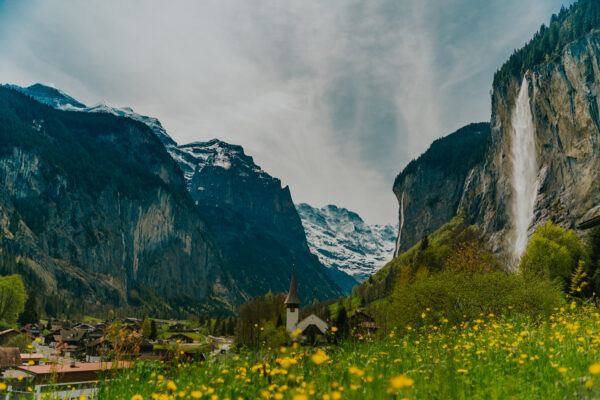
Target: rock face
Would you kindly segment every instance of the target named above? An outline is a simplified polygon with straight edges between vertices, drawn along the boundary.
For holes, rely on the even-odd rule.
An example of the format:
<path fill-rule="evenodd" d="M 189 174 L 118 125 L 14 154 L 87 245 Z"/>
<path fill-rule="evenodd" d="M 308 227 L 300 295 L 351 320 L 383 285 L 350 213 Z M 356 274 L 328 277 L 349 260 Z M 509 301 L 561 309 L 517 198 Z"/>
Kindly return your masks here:
<path fill-rule="evenodd" d="M 309 250 L 304 230 L 294 204 L 288 187 L 282 187 L 279 179 L 272 177 L 255 164 L 252 158 L 245 154 L 242 146 L 232 145 L 215 139 L 210 141 L 193 143 L 169 150 L 181 165 L 188 182 L 189 192 L 214 232 L 229 265 L 236 266 L 231 272 L 240 282 L 253 282 L 245 287 L 247 296 L 261 295 L 268 291 L 281 292 L 287 291 L 292 268 L 295 264 L 299 291 L 304 301 L 337 297 L 343 294 L 318 259 Z"/>
<path fill-rule="evenodd" d="M 130 119 L 106 115 L 59 111 L 37 102 L 13 90 L 0 87 L 0 230 L 4 246 L 12 249 L 24 259 L 26 265 L 39 276 L 43 277 L 49 291 L 79 298 L 121 305 L 127 303 L 130 290 L 142 287 L 148 288 L 168 299 L 204 300 L 211 296 L 232 298 L 230 279 L 224 271 L 222 256 L 199 212 L 187 193 L 185 182 L 177 165 L 169 156 L 161 143 L 148 127 Z"/>
<path fill-rule="evenodd" d="M 349 293 L 353 286 L 364 281 L 389 261 L 393 254 L 396 238 L 397 228 L 390 225 L 367 225 L 358 214 L 343 208 L 331 205 L 319 209 L 303 203 L 296 205 L 305 230 L 311 251 L 318 256 L 320 261 L 332 271 L 334 278 L 340 273 L 344 274 L 335 281 Z"/>
<path fill-rule="evenodd" d="M 489 137 L 490 127 L 488 123 L 479 123 L 466 126 L 451 134 L 434 142 L 426 152 L 417 159 L 412 161 L 396 178 L 393 189 L 400 205 L 399 216 L 400 228 L 395 248 L 394 256 L 410 248 L 424 236 L 432 233 L 453 217 L 465 201 L 465 191 L 472 183 L 474 166 L 481 164 L 484 159 L 486 144 Z"/>
<path fill-rule="evenodd" d="M 540 65 L 525 74 L 531 112 L 533 122 L 536 154 L 531 155 L 537 159 L 537 191 L 534 208 L 533 222 L 529 229 L 530 236 L 536 226 L 547 221 L 552 221 L 566 228 L 574 228 L 577 223 L 600 213 L 600 128 L 598 94 L 600 87 L 600 33 L 595 32 L 566 46 L 557 60 Z M 494 88 L 492 99 L 492 126 L 491 141 L 484 165 L 475 172 L 478 179 L 466 195 L 473 200 L 468 204 L 469 214 L 493 240 L 499 250 L 509 248 L 514 240 L 515 218 L 511 210 L 515 194 L 511 186 L 514 175 L 511 160 L 512 132 L 515 128 L 512 117 L 522 81 L 512 78 L 498 83 Z"/>
<path fill-rule="evenodd" d="M 217 275 L 212 292 L 222 291 L 226 300 L 233 304 L 237 304 L 254 296 L 263 294 L 269 291 L 284 292 L 289 286 L 292 266 L 296 266 L 298 285 L 304 300 L 323 299 L 340 296 L 342 292 L 315 256 L 310 253 L 303 228 L 288 187 L 282 188 L 279 179 L 272 177 L 255 164 L 252 157 L 245 155 L 242 147 L 215 140 L 178 146 L 176 142 L 170 137 L 157 119 L 138 114 L 128 107 L 119 108 L 103 103 L 88 107 L 56 89 L 37 84 L 27 88 L 9 86 L 57 109 L 99 114 L 110 114 L 140 122 L 148 127 L 160 140 L 167 151 L 183 172 L 183 181 L 212 237 L 223 255 L 224 261 L 219 267 L 224 276 Z"/>
<path fill-rule="evenodd" d="M 448 190 L 437 190 L 429 183 L 437 178 L 432 177 L 415 185 L 395 185 L 394 189 L 400 201 L 401 193 L 405 192 L 404 226 L 425 225 L 417 231 L 425 233 L 435 229 L 439 222 L 429 217 L 430 211 L 424 206 L 414 214 L 407 204 L 407 199 L 412 200 L 411 192 L 447 193 L 440 208 L 440 220 L 456 214 L 456 205 L 464 207 L 471 222 L 477 225 L 490 239 L 497 253 L 504 255 L 515 265 L 515 255 L 509 253 L 514 244 L 517 221 L 514 210 L 516 199 L 513 141 L 515 109 L 524 78 L 533 125 L 535 154 L 530 154 L 536 161 L 537 177 L 532 220 L 527 233 L 532 234 L 536 226 L 547 221 L 552 221 L 566 228 L 574 228 L 579 222 L 600 214 L 600 119 L 598 95 L 600 91 L 600 33 L 596 31 L 567 45 L 557 58 L 536 66 L 519 78 L 510 76 L 494 84 L 492 98 L 491 131 L 483 162 L 478 162 L 468 171 L 463 185 L 451 185 Z M 412 233 L 404 228 L 400 246 L 403 250 L 418 239 L 418 232 Z"/>

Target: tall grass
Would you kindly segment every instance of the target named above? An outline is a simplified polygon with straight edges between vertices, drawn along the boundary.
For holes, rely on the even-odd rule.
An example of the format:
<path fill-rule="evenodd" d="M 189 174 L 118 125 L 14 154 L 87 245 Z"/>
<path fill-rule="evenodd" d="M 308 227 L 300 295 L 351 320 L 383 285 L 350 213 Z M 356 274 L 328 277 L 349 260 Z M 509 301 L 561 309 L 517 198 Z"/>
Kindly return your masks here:
<path fill-rule="evenodd" d="M 600 313 L 595 305 L 578 306 L 574 303 L 541 320 L 507 312 L 504 316 L 482 315 L 478 319 L 452 326 L 448 323 L 427 324 L 419 330 L 411 329 L 404 335 L 392 334 L 377 342 L 366 338 L 323 349 L 294 347 L 266 350 L 259 353 L 244 353 L 224 359 L 213 359 L 197 364 L 140 363 L 103 387 L 99 399 L 167 399 L 171 398 L 248 399 L 371 399 L 391 398 L 424 399 L 503 399 L 510 398 L 529 399 L 600 398 L 600 376 L 593 375 L 600 372 L 598 346 L 600 342 Z M 421 317 L 426 321 L 430 317 L 424 309 Z"/>

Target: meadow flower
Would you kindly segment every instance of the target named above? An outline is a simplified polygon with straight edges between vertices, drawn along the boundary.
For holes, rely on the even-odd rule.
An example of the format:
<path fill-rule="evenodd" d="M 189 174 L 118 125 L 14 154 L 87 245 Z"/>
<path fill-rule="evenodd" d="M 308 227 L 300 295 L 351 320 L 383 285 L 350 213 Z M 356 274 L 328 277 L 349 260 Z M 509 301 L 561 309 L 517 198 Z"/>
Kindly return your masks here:
<path fill-rule="evenodd" d="M 364 375 L 364 371 L 359 368 L 355 366 L 351 366 L 349 369 L 349 373 L 358 377 L 362 377 Z"/>
<path fill-rule="evenodd" d="M 201 391 L 197 390 L 193 390 L 190 394 L 192 398 L 197 399 L 202 397 L 203 395 L 203 393 Z"/>
<path fill-rule="evenodd" d="M 168 381 L 167 386 L 168 389 L 172 391 L 175 391 L 177 389 L 177 385 L 172 381 Z"/>
<path fill-rule="evenodd" d="M 598 362 L 594 363 L 589 366 L 589 372 L 594 375 L 596 375 L 600 374 L 600 363 Z"/>
<path fill-rule="evenodd" d="M 311 356 L 311 359 L 315 364 L 319 365 L 323 363 L 328 360 L 329 357 L 328 357 L 324 351 L 320 350 L 319 349 L 316 353 Z"/>
<path fill-rule="evenodd" d="M 295 394 L 292 398 L 292 400 L 308 400 L 308 395 L 301 393 L 297 394 Z"/>
<path fill-rule="evenodd" d="M 143 398 L 140 394 L 136 394 L 132 396 L 131 399 L 132 400 L 143 400 Z"/>
<path fill-rule="evenodd" d="M 405 387 L 409 387 L 413 385 L 414 384 L 414 380 L 413 379 L 402 374 L 392 378 L 390 381 L 390 386 L 394 389 L 401 389 Z"/>

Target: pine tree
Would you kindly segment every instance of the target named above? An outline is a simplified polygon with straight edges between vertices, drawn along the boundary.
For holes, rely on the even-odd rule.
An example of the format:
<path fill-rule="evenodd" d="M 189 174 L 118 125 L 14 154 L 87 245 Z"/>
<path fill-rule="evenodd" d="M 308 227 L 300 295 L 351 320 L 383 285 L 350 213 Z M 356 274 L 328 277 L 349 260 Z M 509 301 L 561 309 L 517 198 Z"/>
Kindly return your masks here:
<path fill-rule="evenodd" d="M 37 302 L 36 297 L 34 292 L 30 292 L 28 297 L 25 303 L 24 311 L 19 315 L 18 322 L 20 325 L 24 325 L 32 323 L 39 323 L 39 314 L 37 308 Z"/>

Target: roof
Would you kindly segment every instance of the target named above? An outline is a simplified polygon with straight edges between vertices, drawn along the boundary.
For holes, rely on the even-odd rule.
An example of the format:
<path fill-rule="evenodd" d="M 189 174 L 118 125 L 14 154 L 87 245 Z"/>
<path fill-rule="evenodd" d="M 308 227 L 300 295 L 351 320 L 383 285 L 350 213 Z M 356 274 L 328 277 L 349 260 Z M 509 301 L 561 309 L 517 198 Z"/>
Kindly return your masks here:
<path fill-rule="evenodd" d="M 318 328 L 321 333 L 325 334 L 329 328 L 327 323 L 318 317 L 313 313 L 306 318 L 301 321 L 297 324 L 297 329 L 303 332 L 308 328 L 313 325 Z"/>
<path fill-rule="evenodd" d="M 583 222 L 576 227 L 579 229 L 589 229 L 596 226 L 600 225 L 600 215 L 590 219 Z"/>
<path fill-rule="evenodd" d="M 73 367 L 71 364 L 42 365 L 24 366 L 17 367 L 20 369 L 34 375 L 44 375 L 57 373 L 61 374 L 73 372 L 87 372 L 102 371 L 111 369 L 128 368 L 132 363 L 125 361 L 115 362 L 116 363 L 110 362 L 80 363 L 75 363 Z"/>
<path fill-rule="evenodd" d="M 301 304 L 301 302 L 299 298 L 296 285 L 295 270 L 292 270 L 292 275 L 289 292 L 285 301 L 285 304 L 293 305 L 297 306 Z"/>
<path fill-rule="evenodd" d="M 40 353 L 31 353 L 33 354 L 27 353 L 21 353 L 20 356 L 23 362 L 24 361 L 25 362 L 29 360 L 43 359 L 45 357 L 44 354 Z"/>
<path fill-rule="evenodd" d="M 21 332 L 15 329 L 7 329 L 3 331 L 0 331 L 0 336 L 2 336 L 13 333 L 16 334 L 20 334 Z"/>

